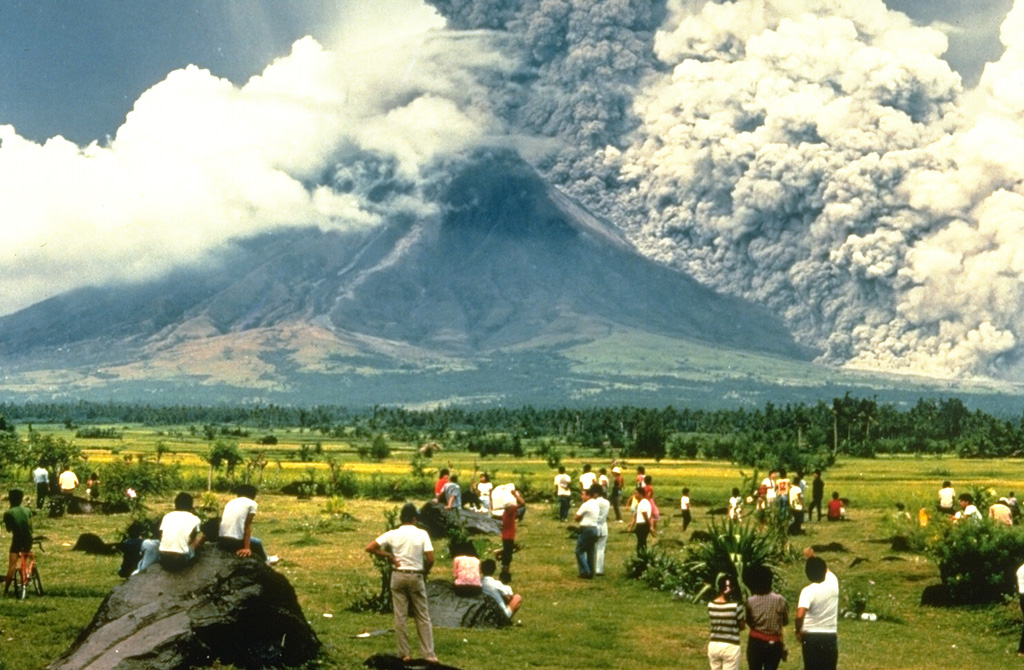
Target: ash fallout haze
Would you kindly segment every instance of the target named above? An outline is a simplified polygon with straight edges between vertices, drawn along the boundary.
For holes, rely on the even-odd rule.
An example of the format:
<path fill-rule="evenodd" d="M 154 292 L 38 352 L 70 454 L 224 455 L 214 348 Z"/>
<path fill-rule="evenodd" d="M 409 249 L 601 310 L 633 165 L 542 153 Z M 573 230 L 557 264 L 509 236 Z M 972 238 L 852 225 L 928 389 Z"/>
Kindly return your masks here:
<path fill-rule="evenodd" d="M 0 15 L 0 354 L 14 361 L 42 331 L 59 330 L 66 297 L 135 291 L 125 304 L 195 276 L 194 295 L 128 334 L 150 355 L 188 337 L 236 336 L 289 319 L 293 336 L 347 338 L 374 318 L 355 298 L 416 260 L 446 263 L 423 250 L 441 240 L 466 260 L 477 250 L 509 254 L 494 236 L 517 234 L 508 220 L 485 236 L 461 219 L 501 187 L 484 174 L 508 171 L 535 202 L 496 200 L 496 205 L 573 222 L 567 229 L 621 251 L 583 252 L 559 232 L 567 257 L 577 263 L 608 262 L 624 283 L 635 273 L 670 296 L 672 280 L 652 269 L 628 271 L 625 250 L 674 270 L 698 302 L 719 294 L 734 309 L 779 317 L 765 351 L 860 371 L 954 380 L 1018 380 L 1024 363 L 1024 1 L 836 0 L 355 0 L 335 2 L 100 2 L 83 3 L 6 2 Z M 253 312 L 228 318 L 212 307 L 243 291 L 230 281 L 232 262 L 277 254 L 300 235 L 336 250 L 323 283 L 296 258 L 276 269 L 311 282 L 302 305 L 254 313 L 272 295 L 249 285 Z M 382 322 L 354 338 L 377 353 L 402 345 L 437 354 L 445 343 L 517 346 L 531 338 L 461 305 L 462 330 L 435 328 L 428 343 Z M 583 312 L 581 293 L 559 304 L 577 319 Z M 659 336 L 691 331 L 657 318 Z M 556 234 L 533 227 L 524 248 Z M 593 326 L 627 318 L 603 308 Z M 431 276 L 432 298 L 446 290 Z M 578 271 L 583 282 L 602 268 Z M 469 203 L 456 189 L 481 196 Z M 489 323 L 488 339 L 473 328 Z"/>

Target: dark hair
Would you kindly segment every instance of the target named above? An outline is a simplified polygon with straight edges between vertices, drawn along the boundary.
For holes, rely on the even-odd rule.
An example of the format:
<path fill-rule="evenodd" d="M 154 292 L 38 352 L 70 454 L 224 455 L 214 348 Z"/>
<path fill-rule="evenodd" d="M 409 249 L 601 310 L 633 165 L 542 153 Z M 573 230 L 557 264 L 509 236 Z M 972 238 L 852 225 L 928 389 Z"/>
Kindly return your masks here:
<path fill-rule="evenodd" d="M 824 560 L 816 556 L 812 556 L 807 561 L 805 568 L 805 575 L 813 582 L 819 583 L 824 580 L 827 573 L 827 566 Z"/>
<path fill-rule="evenodd" d="M 951 481 L 947 480 L 944 480 L 942 484 L 942 487 L 945 488 L 951 487 Z"/>
<path fill-rule="evenodd" d="M 416 506 L 412 502 L 404 504 L 400 512 L 400 520 L 402 524 L 407 524 L 417 519 L 418 513 Z"/>
<path fill-rule="evenodd" d="M 236 487 L 235 492 L 238 497 L 246 497 L 252 499 L 256 498 L 257 490 L 255 486 L 248 484 L 242 484 Z"/>
<path fill-rule="evenodd" d="M 449 481 L 452 483 L 458 483 L 458 476 L 456 475 L 451 475 Z"/>
<path fill-rule="evenodd" d="M 442 468 L 439 470 L 438 477 L 440 478 L 444 476 L 447 476 L 450 472 L 448 468 Z"/>
<path fill-rule="evenodd" d="M 584 464 L 583 467 L 583 471 L 585 472 L 589 472 L 591 469 L 591 465 L 589 464 Z"/>
<path fill-rule="evenodd" d="M 12 506 L 18 506 L 22 503 L 24 496 L 23 490 L 18 489 L 9 490 L 8 499 Z"/>
<path fill-rule="evenodd" d="M 770 568 L 764 565 L 757 565 L 749 567 L 744 575 L 744 581 L 753 594 L 762 595 L 770 593 L 773 581 L 773 574 Z"/>
<path fill-rule="evenodd" d="M 820 476 L 821 472 L 821 470 L 819 469 L 815 469 L 817 470 L 814 470 L 813 474 L 816 475 Z"/>
<path fill-rule="evenodd" d="M 786 478 L 787 476 L 787 471 L 784 469 L 780 469 L 779 474 L 780 478 Z"/>
<path fill-rule="evenodd" d="M 837 491 L 833 491 L 835 492 L 832 492 L 832 499 L 837 499 L 839 498 L 839 494 Z"/>
<path fill-rule="evenodd" d="M 727 587 L 729 591 L 726 598 L 731 601 L 736 601 L 739 599 L 740 595 L 736 586 L 736 580 L 735 576 L 729 573 L 723 573 L 718 576 L 716 580 L 717 594 L 725 594 Z"/>
<path fill-rule="evenodd" d="M 603 468 L 603 467 L 599 469 L 599 473 L 602 474 L 607 474 L 607 472 L 606 468 Z"/>
<path fill-rule="evenodd" d="M 561 473 L 565 473 L 565 466 L 561 466 L 561 464 L 558 468 L 558 472 Z"/>
<path fill-rule="evenodd" d="M 738 488 L 734 487 L 732 490 L 732 494 L 733 496 L 737 496 L 740 494 L 740 490 Z"/>
<path fill-rule="evenodd" d="M 496 562 L 492 559 L 485 559 L 480 565 L 481 574 L 485 576 L 492 576 L 496 571 L 497 567 Z"/>
<path fill-rule="evenodd" d="M 648 485 L 652 484 L 653 480 L 652 476 L 650 475 L 645 475 L 644 478 L 644 483 Z"/>
<path fill-rule="evenodd" d="M 490 481 L 489 475 L 485 472 L 482 473 L 478 476 L 486 482 Z"/>
<path fill-rule="evenodd" d="M 963 493 L 958 496 L 958 500 L 966 502 L 969 504 L 973 504 L 973 498 L 972 494 L 968 493 Z"/>
<path fill-rule="evenodd" d="M 600 485 L 595 483 L 589 487 L 588 492 L 592 497 L 599 497 L 603 495 L 603 487 Z"/>
<path fill-rule="evenodd" d="M 638 485 L 635 490 L 636 492 L 641 494 L 643 496 L 647 495 L 646 494 L 644 487 Z"/>
<path fill-rule="evenodd" d="M 454 542 L 450 544 L 449 552 L 453 556 L 460 556 L 477 557 L 478 555 L 475 545 L 470 541 L 463 542 Z"/>
<path fill-rule="evenodd" d="M 684 495 L 688 495 L 690 491 L 691 490 L 687 487 L 682 488 L 682 492 Z"/>
<path fill-rule="evenodd" d="M 644 466 L 641 465 L 637 467 L 637 473 L 639 474 L 643 474 L 646 472 Z"/>
<path fill-rule="evenodd" d="M 193 499 L 192 495 L 186 492 L 180 492 L 175 499 L 174 505 L 176 511 L 191 511 L 193 507 Z"/>

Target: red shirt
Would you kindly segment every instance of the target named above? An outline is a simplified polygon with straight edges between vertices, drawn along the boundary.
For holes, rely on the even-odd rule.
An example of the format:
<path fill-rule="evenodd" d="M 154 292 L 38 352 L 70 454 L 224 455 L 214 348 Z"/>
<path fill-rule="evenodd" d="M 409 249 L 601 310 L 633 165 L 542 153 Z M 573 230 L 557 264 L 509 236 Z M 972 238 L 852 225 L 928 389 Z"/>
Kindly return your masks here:
<path fill-rule="evenodd" d="M 841 510 L 843 505 L 841 500 L 835 499 L 829 501 L 828 506 L 828 511 L 827 516 L 831 519 L 837 519 L 841 518 Z"/>
<path fill-rule="evenodd" d="M 437 480 L 435 487 L 435 496 L 439 496 L 441 493 L 445 485 L 446 485 L 450 479 L 446 476 Z"/>
<path fill-rule="evenodd" d="M 515 505 L 510 505 L 503 510 L 502 517 L 502 531 L 501 536 L 502 540 L 514 540 L 516 531 L 516 520 L 518 507 Z"/>

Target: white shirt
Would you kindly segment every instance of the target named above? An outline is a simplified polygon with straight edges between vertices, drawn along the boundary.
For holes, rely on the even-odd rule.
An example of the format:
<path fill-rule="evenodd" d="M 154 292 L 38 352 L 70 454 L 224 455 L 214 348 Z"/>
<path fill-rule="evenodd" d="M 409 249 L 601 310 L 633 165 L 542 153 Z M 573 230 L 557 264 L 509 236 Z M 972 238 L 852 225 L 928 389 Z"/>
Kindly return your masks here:
<path fill-rule="evenodd" d="M 1024 595 L 1024 564 L 1022 564 L 1017 570 L 1016 572 L 1018 591 L 1021 595 Z"/>
<path fill-rule="evenodd" d="M 789 499 L 791 508 L 796 511 L 803 511 L 803 506 L 802 491 L 800 487 L 792 484 L 789 491 Z"/>
<path fill-rule="evenodd" d="M 581 527 L 597 526 L 600 513 L 600 508 L 598 503 L 598 499 L 592 498 L 583 503 L 579 508 L 576 515 L 581 517 L 579 523 Z"/>
<path fill-rule="evenodd" d="M 761 486 L 766 488 L 766 498 L 770 500 L 776 498 L 776 494 L 775 483 L 771 478 L 766 478 L 762 481 Z"/>
<path fill-rule="evenodd" d="M 653 514 L 653 512 L 650 501 L 645 498 L 639 501 L 636 508 L 636 524 L 649 524 L 651 518 Z"/>
<path fill-rule="evenodd" d="M 176 510 L 165 515 L 160 523 L 161 539 L 159 547 L 160 552 L 183 554 L 188 554 L 190 550 L 190 542 L 194 533 L 199 532 L 201 520 L 190 512 Z"/>
<path fill-rule="evenodd" d="M 802 631 L 812 633 L 837 633 L 839 598 L 839 588 L 838 581 L 834 574 L 829 571 L 826 575 L 825 580 L 820 583 L 812 583 L 802 589 L 799 596 L 798 608 L 806 608 Z"/>
<path fill-rule="evenodd" d="M 79 483 L 77 476 L 71 470 L 67 470 L 59 475 L 58 481 L 60 489 L 63 491 L 70 491 L 77 487 Z"/>
<path fill-rule="evenodd" d="M 582 490 L 588 490 L 595 483 L 596 479 L 596 474 L 592 472 L 586 472 L 581 474 L 579 480 Z"/>
<path fill-rule="evenodd" d="M 690 506 L 690 500 L 688 496 L 685 495 L 680 498 L 680 507 L 682 511 L 688 510 Z"/>
<path fill-rule="evenodd" d="M 571 495 L 570 487 L 571 479 L 568 474 L 560 473 L 554 477 L 554 483 L 556 487 L 558 496 L 567 496 Z"/>
<path fill-rule="evenodd" d="M 511 587 L 502 583 L 501 581 L 490 576 L 483 576 L 481 585 L 483 593 L 491 597 L 501 606 L 507 617 L 511 617 L 512 613 L 505 601 L 504 597 L 506 596 L 510 598 L 514 595 Z"/>
<path fill-rule="evenodd" d="M 388 548 L 398 561 L 398 570 L 424 571 L 424 553 L 434 550 L 427 532 L 411 524 L 403 524 L 397 528 L 388 531 L 376 539 L 377 544 L 384 548 Z"/>
<path fill-rule="evenodd" d="M 33 472 L 33 479 L 34 483 L 49 483 L 48 471 L 42 467 L 37 467 Z"/>
<path fill-rule="evenodd" d="M 938 494 L 939 498 L 939 506 L 945 508 L 950 508 L 954 507 L 955 491 L 952 487 L 941 488 Z"/>
<path fill-rule="evenodd" d="M 968 504 L 963 510 L 955 515 L 955 519 L 966 519 L 972 521 L 976 521 L 981 522 L 983 518 L 980 512 L 974 504 Z"/>
<path fill-rule="evenodd" d="M 242 540 L 244 539 L 245 523 L 250 513 L 255 515 L 257 510 L 257 503 L 252 499 L 245 497 L 236 497 L 225 505 L 219 528 L 220 537 Z"/>
<path fill-rule="evenodd" d="M 598 484 L 607 490 L 609 483 L 609 477 L 605 474 L 598 474 Z"/>

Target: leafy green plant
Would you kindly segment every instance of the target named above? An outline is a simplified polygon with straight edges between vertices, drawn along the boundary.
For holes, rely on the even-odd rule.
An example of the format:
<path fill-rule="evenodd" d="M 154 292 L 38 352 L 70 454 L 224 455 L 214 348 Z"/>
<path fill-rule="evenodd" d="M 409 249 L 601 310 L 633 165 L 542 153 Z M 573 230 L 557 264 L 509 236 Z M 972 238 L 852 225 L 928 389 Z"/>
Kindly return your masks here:
<path fill-rule="evenodd" d="M 1008 527 L 986 521 L 982 523 L 958 523 L 945 526 L 939 536 L 930 543 L 928 553 L 938 565 L 941 579 L 947 590 L 951 602 L 956 604 L 997 603 L 1007 594 L 1013 594 L 1016 584 L 1015 572 L 1024 553 L 1024 530 L 1019 527 Z"/>
<path fill-rule="evenodd" d="M 692 573 L 695 583 L 701 584 L 698 590 L 691 592 L 695 600 L 703 598 L 713 590 L 719 576 L 728 574 L 738 578 L 748 568 L 758 565 L 773 566 L 785 557 L 787 545 L 783 535 L 772 529 L 771 524 L 763 530 L 753 522 L 742 523 L 729 520 L 722 524 L 713 518 L 708 527 L 708 540 L 692 542 L 688 545 L 683 567 L 687 573 Z"/>
<path fill-rule="evenodd" d="M 390 561 L 380 557 L 374 556 L 373 562 L 375 567 L 380 575 L 380 587 L 378 592 L 356 599 L 349 607 L 349 611 L 358 612 L 390 613 L 392 609 L 392 603 L 390 587 L 390 580 L 392 568 Z M 397 506 L 382 511 L 385 518 L 384 532 L 398 527 L 400 510 Z"/>

